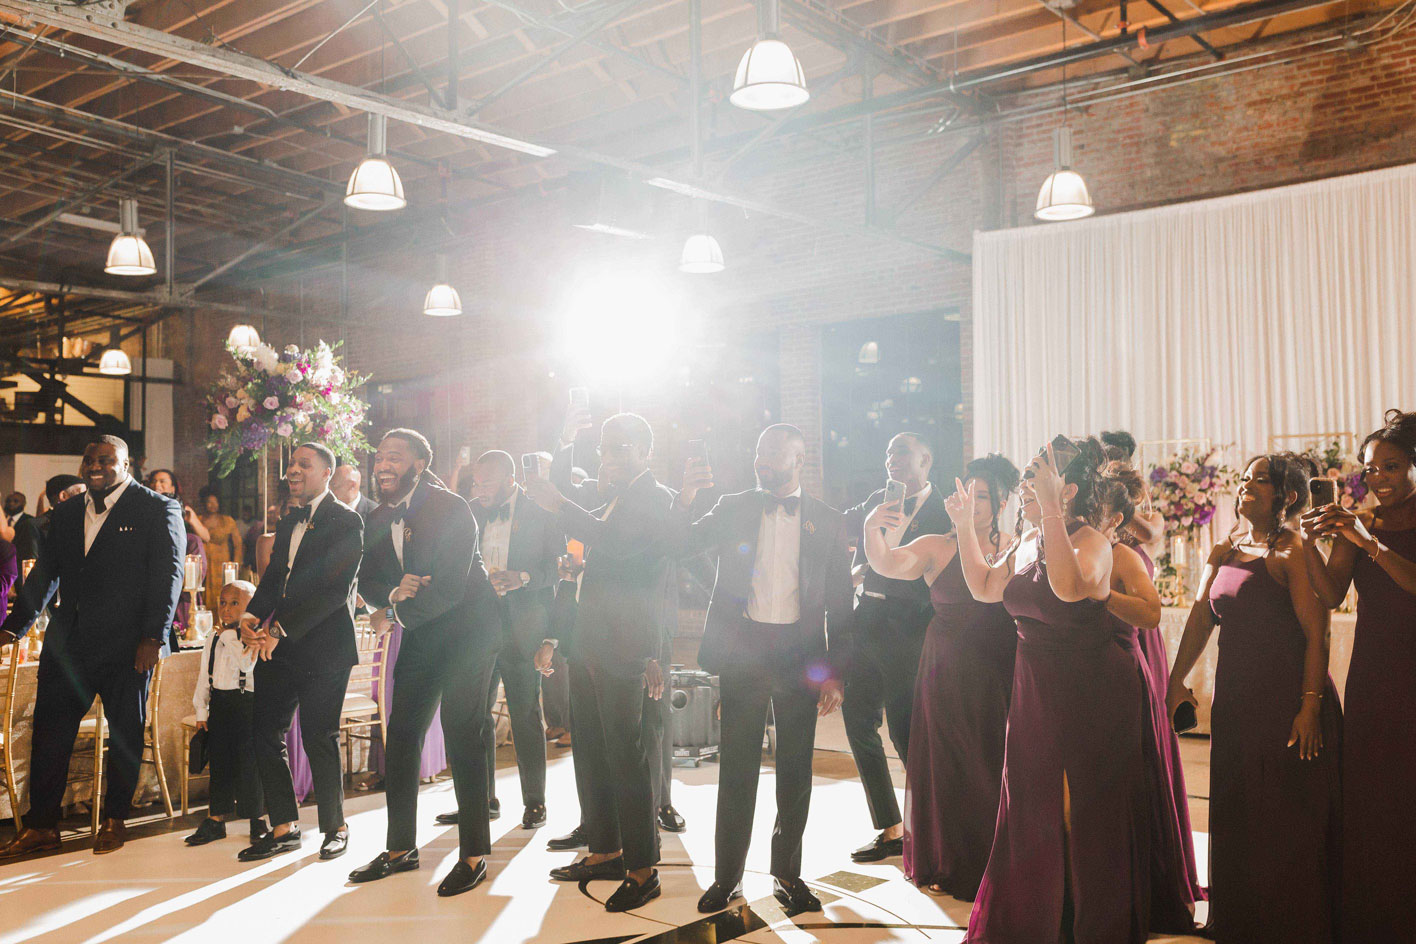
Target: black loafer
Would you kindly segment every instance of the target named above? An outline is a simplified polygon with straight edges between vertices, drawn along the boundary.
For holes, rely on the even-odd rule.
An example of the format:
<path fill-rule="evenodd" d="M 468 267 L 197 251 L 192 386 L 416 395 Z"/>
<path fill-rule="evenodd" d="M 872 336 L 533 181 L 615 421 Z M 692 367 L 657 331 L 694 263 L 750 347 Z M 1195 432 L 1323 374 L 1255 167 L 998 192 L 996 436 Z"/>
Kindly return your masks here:
<path fill-rule="evenodd" d="M 716 880 L 702 895 L 697 904 L 697 908 L 700 913 L 707 914 L 723 910 L 728 906 L 729 902 L 743 898 L 743 893 L 740 881 L 732 885 Z"/>
<path fill-rule="evenodd" d="M 853 861 L 862 863 L 878 861 L 903 854 L 903 838 L 887 839 L 882 832 L 875 837 L 871 842 L 853 851 L 851 857 Z"/>
<path fill-rule="evenodd" d="M 494 798 L 489 801 L 488 808 L 488 818 L 492 821 L 499 819 L 501 812 L 500 801 Z"/>
<path fill-rule="evenodd" d="M 818 912 L 822 910 L 821 902 L 801 879 L 783 879 L 774 877 L 774 898 L 789 912 L 793 914 L 805 912 Z"/>
<path fill-rule="evenodd" d="M 269 834 L 270 830 L 263 817 L 249 820 L 249 836 L 252 843 Z"/>
<path fill-rule="evenodd" d="M 475 867 L 470 866 L 463 860 L 459 860 L 437 888 L 438 897 L 450 897 L 472 890 L 484 881 L 487 875 L 486 861 L 484 857 Z"/>
<path fill-rule="evenodd" d="M 330 860 L 341 856 L 347 851 L 348 839 L 348 827 L 342 827 L 334 832 L 325 834 L 319 851 L 319 859 L 324 860 Z"/>
<path fill-rule="evenodd" d="M 455 810 L 449 813 L 437 814 L 435 817 L 435 823 L 439 825 L 449 826 L 458 824 L 459 820 L 459 811 Z"/>
<path fill-rule="evenodd" d="M 613 859 L 590 865 L 583 859 L 566 866 L 552 869 L 549 874 L 553 880 L 565 882 L 576 882 L 603 879 L 623 879 L 626 873 L 623 857 L 619 855 Z"/>
<path fill-rule="evenodd" d="M 686 829 L 686 822 L 673 806 L 665 804 L 657 810 L 656 818 L 660 829 L 674 833 L 683 833 Z"/>
<path fill-rule="evenodd" d="M 283 853 L 298 850 L 302 842 L 302 834 L 298 827 L 289 831 L 283 836 L 278 837 L 271 833 L 266 834 L 238 853 L 238 861 L 247 862 L 264 860 Z"/>
<path fill-rule="evenodd" d="M 226 838 L 226 826 L 224 822 L 211 818 L 205 818 L 194 833 L 184 838 L 184 842 L 189 846 L 198 846 Z"/>
<path fill-rule="evenodd" d="M 524 811 L 521 828 L 529 830 L 539 828 L 545 825 L 547 821 L 547 811 L 545 805 L 534 805 L 536 806 L 527 807 Z"/>
<path fill-rule="evenodd" d="M 656 869 L 642 885 L 627 877 L 620 886 L 606 901 L 605 908 L 607 912 L 624 912 L 639 908 L 660 895 L 661 891 L 658 873 Z"/>
<path fill-rule="evenodd" d="M 551 851 L 562 851 L 582 848 L 588 846 L 588 838 L 582 825 L 578 825 L 570 833 L 564 836 L 551 839 L 547 844 L 547 849 Z"/>
<path fill-rule="evenodd" d="M 386 851 L 381 853 L 369 863 L 353 870 L 349 874 L 349 881 L 353 883 L 365 883 L 379 880 L 398 872 L 417 870 L 420 866 L 418 850 L 414 849 L 396 857 L 392 856 Z"/>

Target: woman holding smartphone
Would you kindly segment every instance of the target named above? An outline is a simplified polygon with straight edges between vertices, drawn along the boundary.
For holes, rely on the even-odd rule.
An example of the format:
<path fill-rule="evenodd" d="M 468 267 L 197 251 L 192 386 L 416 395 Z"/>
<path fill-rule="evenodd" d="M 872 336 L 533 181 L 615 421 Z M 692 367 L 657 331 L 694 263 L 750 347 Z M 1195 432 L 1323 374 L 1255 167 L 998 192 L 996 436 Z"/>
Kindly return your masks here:
<path fill-rule="evenodd" d="M 1134 656 L 1125 650 L 1106 611 L 1112 576 L 1112 545 L 1096 527 L 1102 517 L 1098 492 L 1105 455 L 1095 438 L 1077 445 L 1061 439 L 1029 465 L 1021 487 L 1022 515 L 1032 527 L 1002 560 L 989 562 L 975 522 L 976 491 L 959 489 L 945 504 L 957 528 L 961 565 L 971 594 L 982 603 L 1003 603 L 1016 622 L 1018 643 L 1007 728 L 1002 797 L 992 851 L 965 939 L 980 944 L 1034 944 L 1064 940 L 1121 944 L 1144 942 L 1149 924 L 1148 837 L 1142 749 L 1142 684 Z"/>
<path fill-rule="evenodd" d="M 1210 881 L 1210 928 L 1217 944 L 1326 944 L 1336 938 L 1340 821 L 1339 765 L 1342 717 L 1335 689 L 1328 675 L 1327 611 L 1313 591 L 1299 537 L 1288 522 L 1307 502 L 1309 469 L 1301 456 L 1280 452 L 1251 459 L 1240 481 L 1236 530 L 1213 548 L 1171 672 L 1166 710 L 1172 715 L 1181 702 L 1195 701 L 1185 682 L 1217 624 L 1221 628 L 1211 720 Z"/>
<path fill-rule="evenodd" d="M 927 628 L 915 686 L 903 812 L 905 872 L 912 882 L 932 893 L 973 901 L 988 861 L 998 809 L 1007 718 L 1017 640 L 1015 625 L 1002 603 L 980 603 L 971 596 L 962 571 L 955 534 L 930 534 L 893 549 L 884 534 L 904 524 L 899 502 L 879 504 L 864 522 L 864 549 L 872 568 L 883 577 L 902 580 L 926 579 L 935 613 Z M 985 552 L 991 560 L 1002 554 L 1012 539 L 998 527 L 1001 511 L 1019 482 L 1019 470 L 1005 457 L 995 454 L 970 461 L 962 479 L 974 496 L 974 527 L 982 533 Z"/>
<path fill-rule="evenodd" d="M 1312 509 L 1302 520 L 1304 558 L 1315 589 L 1328 608 L 1338 607 L 1353 583 L 1358 595 L 1356 628 L 1346 688 L 1342 756 L 1343 794 L 1342 935 L 1345 941 L 1379 944 L 1411 940 L 1416 920 L 1416 810 L 1398 799 L 1407 795 L 1416 779 L 1416 596 L 1416 413 L 1387 412 L 1384 426 L 1366 437 L 1360 451 L 1364 480 L 1378 504 L 1371 512 L 1355 513 L 1334 503 Z M 1325 562 L 1317 543 L 1319 538 L 1333 539 L 1332 553 Z"/>

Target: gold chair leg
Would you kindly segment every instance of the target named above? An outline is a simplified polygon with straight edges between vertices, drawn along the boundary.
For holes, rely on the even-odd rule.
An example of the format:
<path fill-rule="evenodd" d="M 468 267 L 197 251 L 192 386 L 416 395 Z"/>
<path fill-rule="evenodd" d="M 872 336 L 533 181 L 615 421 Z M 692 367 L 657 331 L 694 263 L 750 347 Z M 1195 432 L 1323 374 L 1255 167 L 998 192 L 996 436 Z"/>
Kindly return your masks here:
<path fill-rule="evenodd" d="M 103 755 L 106 739 L 106 734 L 103 708 L 100 700 L 96 714 L 95 741 L 95 750 L 93 770 L 92 807 L 92 830 L 95 837 L 98 833 L 101 814 L 103 774 Z"/>
<path fill-rule="evenodd" d="M 171 800 L 169 787 L 165 775 L 165 771 L 160 744 L 158 740 L 155 719 L 152 728 L 152 749 L 155 767 L 161 794 L 167 817 L 171 820 L 174 816 L 174 810 Z"/>
<path fill-rule="evenodd" d="M 179 791 L 182 814 L 184 818 L 189 812 L 189 786 L 190 740 L 191 734 L 184 726 L 183 733 L 183 753 L 181 767 L 179 774 Z"/>

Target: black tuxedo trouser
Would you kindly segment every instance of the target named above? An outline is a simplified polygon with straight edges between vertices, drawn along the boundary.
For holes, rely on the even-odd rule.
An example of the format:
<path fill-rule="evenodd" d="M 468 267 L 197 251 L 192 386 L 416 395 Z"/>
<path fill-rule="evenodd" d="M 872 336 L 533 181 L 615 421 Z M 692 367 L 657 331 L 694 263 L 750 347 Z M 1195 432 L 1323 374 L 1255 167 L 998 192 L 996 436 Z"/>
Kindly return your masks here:
<path fill-rule="evenodd" d="M 570 662 L 573 733 L 578 788 L 581 793 L 582 815 L 591 854 L 623 850 L 626 868 L 632 871 L 653 866 L 659 859 L 658 835 L 654 817 L 652 786 L 642 730 L 645 712 L 642 673 L 624 666 L 606 667 L 575 659 Z"/>
<path fill-rule="evenodd" d="M 101 700 L 108 732 L 108 750 L 104 774 L 106 782 L 102 816 L 123 819 L 130 814 L 133 796 L 138 785 L 151 672 L 134 672 L 131 656 L 122 662 L 86 664 L 61 657 L 42 658 L 38 671 L 31 751 L 30 808 L 26 816 L 27 826 L 49 830 L 57 825 L 68 777 L 69 764 L 80 723 L 93 704 L 96 695 Z"/>
<path fill-rule="evenodd" d="M 523 807 L 544 806 L 546 801 L 546 755 L 545 734 L 540 702 L 540 673 L 535 669 L 531 656 L 521 656 L 518 646 L 506 640 L 495 658 L 495 669 L 487 689 L 486 718 L 489 734 L 487 738 L 486 759 L 489 798 L 495 798 L 496 748 L 495 723 L 492 713 L 495 704 L 499 679 L 504 684 L 507 710 L 510 722 L 520 779 Z"/>
<path fill-rule="evenodd" d="M 431 631 L 406 629 L 393 672 L 393 692 L 385 754 L 385 787 L 388 816 L 387 849 L 397 851 L 416 849 L 416 820 L 421 756 L 426 734 L 441 704 L 441 725 L 459 813 L 459 841 L 461 858 L 491 854 L 486 761 L 486 742 L 493 740 L 493 732 L 488 730 L 485 697 L 496 660 L 496 650 L 467 627 L 440 627 Z"/>
<path fill-rule="evenodd" d="M 212 690 L 210 700 L 208 718 L 208 734 L 210 777 L 210 816 L 224 816 L 234 813 L 244 819 L 260 817 L 264 811 L 264 797 L 255 762 L 253 731 L 254 692 L 244 692 L 237 690 Z"/>
<path fill-rule="evenodd" d="M 721 733 L 715 840 L 715 880 L 732 887 L 742 878 L 750 841 L 762 758 L 762 743 L 770 701 L 776 730 L 775 762 L 777 815 L 771 841 L 771 873 L 778 878 L 800 878 L 803 836 L 809 812 L 818 692 L 807 680 L 804 661 L 789 663 L 729 664 L 720 671 Z"/>
<path fill-rule="evenodd" d="M 252 722 L 256 764 L 272 825 L 299 821 L 299 811 L 287 754 L 286 739 L 295 711 L 299 708 L 301 739 L 311 768 L 321 833 L 332 833 L 345 824 L 343 809 L 343 773 L 340 753 L 339 722 L 351 670 L 348 665 L 314 673 L 280 661 L 258 661 L 255 670 L 255 697 Z"/>
<path fill-rule="evenodd" d="M 645 691 L 642 713 L 642 736 L 648 761 L 654 809 L 658 809 L 671 804 L 673 739 L 670 698 L 672 691 L 670 666 L 667 660 L 660 663 L 664 676 L 665 690 L 662 699 L 651 699 Z"/>
<path fill-rule="evenodd" d="M 900 823 L 902 819 L 880 733 L 883 716 L 892 743 L 902 763 L 906 761 L 917 671 L 926 629 L 932 615 L 931 608 L 903 602 L 863 597 L 856 611 L 857 625 L 855 653 L 846 674 L 845 695 L 842 709 L 847 736 L 861 780 L 874 827 L 882 830 Z"/>
<path fill-rule="evenodd" d="M 558 648 L 553 656 L 552 665 L 554 672 L 541 680 L 542 701 L 544 721 L 547 727 L 569 729 L 570 724 L 568 668 L 565 660 Z"/>

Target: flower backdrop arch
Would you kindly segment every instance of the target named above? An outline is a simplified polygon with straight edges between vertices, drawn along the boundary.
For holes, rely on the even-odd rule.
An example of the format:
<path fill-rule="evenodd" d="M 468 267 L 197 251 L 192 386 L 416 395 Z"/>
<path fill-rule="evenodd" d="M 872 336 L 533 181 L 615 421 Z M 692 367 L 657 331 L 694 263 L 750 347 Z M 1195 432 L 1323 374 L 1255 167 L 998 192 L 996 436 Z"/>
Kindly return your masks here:
<path fill-rule="evenodd" d="M 234 370 L 223 373 L 206 397 L 209 431 L 207 442 L 217 476 L 228 476 L 242 456 L 254 454 L 266 447 L 292 447 L 302 441 L 315 440 L 329 447 L 339 459 L 355 463 L 370 447 L 363 431 L 369 404 L 357 394 L 368 378 L 344 369 L 334 347 L 321 340 L 314 348 L 303 351 L 291 344 L 279 352 L 265 342 L 250 350 L 227 345 L 235 363 Z"/>

